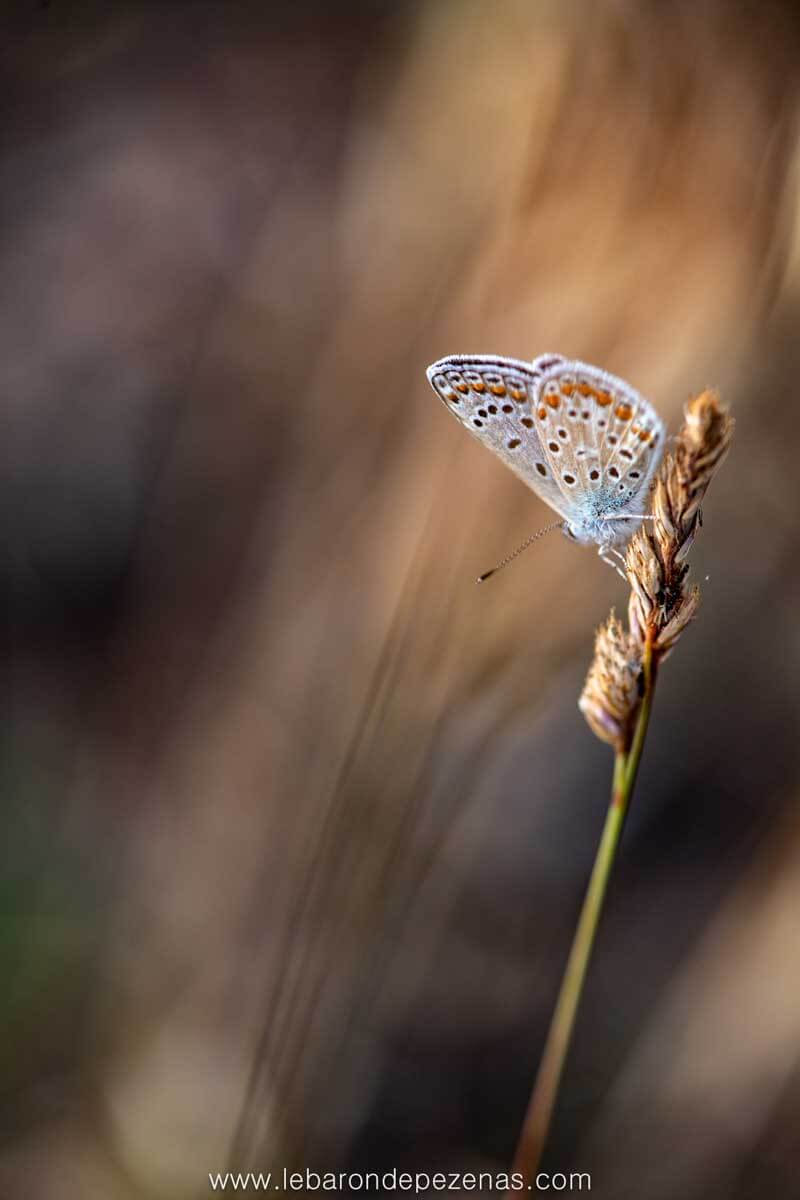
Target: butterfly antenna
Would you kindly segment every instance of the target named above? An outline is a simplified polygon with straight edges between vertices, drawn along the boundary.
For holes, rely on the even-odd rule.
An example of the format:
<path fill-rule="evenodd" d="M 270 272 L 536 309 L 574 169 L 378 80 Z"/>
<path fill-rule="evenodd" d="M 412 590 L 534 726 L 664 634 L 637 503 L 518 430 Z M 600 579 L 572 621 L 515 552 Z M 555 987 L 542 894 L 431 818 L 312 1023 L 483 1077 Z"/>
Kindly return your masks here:
<path fill-rule="evenodd" d="M 529 537 L 515 550 L 493 568 L 479 576 L 476 582 L 481 583 L 487 580 L 513 561 L 534 542 L 546 534 L 556 529 L 564 528 L 564 522 L 558 521 L 538 531 Z"/>

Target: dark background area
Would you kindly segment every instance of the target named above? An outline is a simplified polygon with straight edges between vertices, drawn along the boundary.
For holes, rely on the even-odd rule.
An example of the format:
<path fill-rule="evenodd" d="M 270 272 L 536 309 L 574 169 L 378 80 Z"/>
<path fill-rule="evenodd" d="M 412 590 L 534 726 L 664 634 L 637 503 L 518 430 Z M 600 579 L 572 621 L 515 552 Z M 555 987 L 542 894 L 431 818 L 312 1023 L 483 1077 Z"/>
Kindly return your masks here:
<path fill-rule="evenodd" d="M 642 771 L 570 1056 L 544 1168 L 592 1172 L 592 1193 L 607 1199 L 798 1197 L 796 1132 L 800 1111 L 800 833 L 797 723 L 800 226 L 796 191 L 800 25 L 793 4 L 496 1 L 108 5 L 52 2 L 4 7 L 0 19 L 0 592 L 3 608 L 0 888 L 0 1193 L 44 1200 L 205 1197 L 209 1171 L 260 1169 L 504 1170 L 510 1162 L 604 815 L 612 762 L 576 709 L 597 624 L 627 600 L 623 583 L 591 552 L 549 537 L 485 589 L 472 580 L 550 518 L 545 506 L 447 417 L 425 381 L 426 364 L 447 353 L 563 354 L 602 364 L 646 393 L 675 432 L 688 394 L 716 384 L 738 419 L 734 450 L 711 489 L 692 563 L 704 605 L 662 673 Z"/>

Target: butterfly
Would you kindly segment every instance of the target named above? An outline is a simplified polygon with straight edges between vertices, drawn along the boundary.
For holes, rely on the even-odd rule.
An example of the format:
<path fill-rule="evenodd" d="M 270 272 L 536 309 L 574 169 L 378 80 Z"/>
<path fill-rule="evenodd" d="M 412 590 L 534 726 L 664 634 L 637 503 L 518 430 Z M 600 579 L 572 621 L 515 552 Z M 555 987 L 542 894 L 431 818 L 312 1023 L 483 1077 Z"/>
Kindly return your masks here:
<path fill-rule="evenodd" d="M 600 556 L 614 567 L 610 552 L 621 558 L 617 547 L 627 542 L 645 516 L 650 486 L 663 452 L 664 425 L 651 403 L 625 381 L 589 364 L 546 353 L 530 363 L 500 356 L 456 355 L 440 359 L 427 369 L 428 380 L 445 405 L 477 439 L 493 451 L 564 520 L 559 525 L 569 538 L 583 544 L 597 543 Z"/>

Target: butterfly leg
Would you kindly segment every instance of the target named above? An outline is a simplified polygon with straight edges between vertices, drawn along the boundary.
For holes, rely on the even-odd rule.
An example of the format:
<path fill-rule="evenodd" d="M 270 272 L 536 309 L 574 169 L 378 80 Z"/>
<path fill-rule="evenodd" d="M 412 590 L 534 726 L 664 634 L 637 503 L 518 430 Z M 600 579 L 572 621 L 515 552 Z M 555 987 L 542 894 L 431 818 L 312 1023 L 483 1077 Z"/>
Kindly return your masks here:
<path fill-rule="evenodd" d="M 655 521 L 657 516 L 651 512 L 646 514 L 626 514 L 622 516 L 609 516 L 601 518 L 602 521 L 607 522 L 632 521 Z"/>
<path fill-rule="evenodd" d="M 605 563 L 613 568 L 623 580 L 627 582 L 627 576 L 616 561 L 608 556 L 613 553 L 624 566 L 625 560 L 621 553 L 612 546 L 608 545 L 600 545 L 598 548 L 598 554 Z"/>

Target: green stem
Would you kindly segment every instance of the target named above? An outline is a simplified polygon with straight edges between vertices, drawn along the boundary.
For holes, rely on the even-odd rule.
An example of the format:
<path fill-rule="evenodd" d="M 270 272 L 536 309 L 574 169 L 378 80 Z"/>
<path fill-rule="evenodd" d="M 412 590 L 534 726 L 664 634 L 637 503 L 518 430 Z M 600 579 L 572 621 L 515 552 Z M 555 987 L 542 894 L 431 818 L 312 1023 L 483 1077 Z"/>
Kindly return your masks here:
<path fill-rule="evenodd" d="M 523 1125 L 512 1170 L 522 1175 L 526 1185 L 534 1181 L 546 1140 L 603 905 L 635 782 L 649 721 L 656 675 L 656 662 L 653 654 L 652 639 L 648 634 L 643 653 L 643 694 L 630 747 L 626 752 L 618 751 L 615 760 L 611 799 L 588 886 L 533 1091 Z"/>

